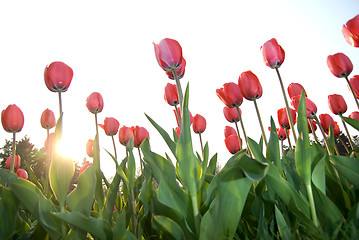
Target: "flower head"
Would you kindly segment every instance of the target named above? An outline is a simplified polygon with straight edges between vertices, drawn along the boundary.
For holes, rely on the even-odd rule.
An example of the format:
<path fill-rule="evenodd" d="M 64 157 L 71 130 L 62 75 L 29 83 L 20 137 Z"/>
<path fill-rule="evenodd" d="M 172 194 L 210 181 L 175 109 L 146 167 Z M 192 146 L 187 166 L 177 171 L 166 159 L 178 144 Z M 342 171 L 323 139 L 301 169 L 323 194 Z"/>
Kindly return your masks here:
<path fill-rule="evenodd" d="M 2 111 L 1 115 L 1 119 L 4 130 L 8 132 L 14 133 L 19 132 L 22 130 L 24 123 L 24 116 L 21 110 L 15 104 L 13 105 L 9 105 L 6 109 Z"/>
<path fill-rule="evenodd" d="M 317 108 L 314 102 L 313 102 L 308 98 L 307 97 L 305 98 L 306 102 L 306 106 L 307 118 L 311 119 L 311 118 L 315 117 L 314 116 L 317 112 Z M 298 110 L 300 99 L 301 96 L 294 96 L 291 103 L 295 109 L 298 113 Z"/>
<path fill-rule="evenodd" d="M 40 120 L 41 126 L 45 129 L 50 129 L 56 126 L 56 121 L 55 116 L 53 112 L 54 111 L 48 110 L 50 109 L 45 109 L 42 114 Z"/>
<path fill-rule="evenodd" d="M 94 92 L 88 96 L 86 100 L 86 105 L 89 111 L 94 114 L 101 112 L 103 110 L 104 104 L 103 99 L 100 93 L 96 92 Z"/>
<path fill-rule="evenodd" d="M 92 163 L 93 162 L 86 161 L 81 167 L 79 171 L 79 175 L 81 175 Z"/>
<path fill-rule="evenodd" d="M 147 130 L 143 127 L 135 126 L 137 127 L 131 127 L 132 131 L 133 131 L 133 135 L 134 139 L 133 138 L 134 143 L 134 147 L 136 147 L 138 148 L 141 144 L 148 136 L 149 139 L 149 134 Z"/>
<path fill-rule="evenodd" d="M 179 43 L 175 40 L 167 38 L 166 38 L 162 40 L 157 44 L 153 43 L 156 57 L 158 63 L 163 70 L 167 72 L 174 70 L 176 70 L 181 66 L 182 60 L 182 49 Z"/>
<path fill-rule="evenodd" d="M 119 135 L 118 133 L 119 138 L 119 142 L 123 145 L 126 146 L 126 145 L 130 139 L 132 136 L 132 138 L 134 137 L 133 134 L 133 129 L 129 127 L 124 126 L 119 129 Z"/>
<path fill-rule="evenodd" d="M 332 114 L 340 115 L 346 112 L 347 110 L 347 105 L 344 99 L 341 95 L 335 94 L 328 96 L 328 103 L 330 110 L 334 113 Z"/>
<path fill-rule="evenodd" d="M 238 84 L 242 93 L 243 97 L 249 100 L 259 99 L 262 95 L 263 92 L 262 87 L 258 78 L 254 73 L 250 71 L 245 71 L 247 72 L 244 72 L 240 75 L 238 80 Z"/>
<path fill-rule="evenodd" d="M 334 128 L 335 123 L 332 117 L 328 114 L 320 114 L 319 117 L 321 126 L 322 126 L 324 132 L 327 133 L 329 132 L 330 126 L 331 124 L 333 127 Z"/>
<path fill-rule="evenodd" d="M 241 105 L 243 101 L 243 96 L 240 88 L 237 84 L 233 82 L 228 82 L 230 83 L 225 83 L 222 88 L 216 90 L 216 93 L 217 95 L 225 105 L 231 108 L 236 107 Z"/>
<path fill-rule="evenodd" d="M 282 108 L 277 111 L 277 113 L 278 121 L 281 127 L 284 128 L 290 128 L 290 124 L 286 110 L 286 108 Z M 295 110 L 291 109 L 290 108 L 290 112 L 293 122 L 293 126 L 296 122 L 296 114 Z"/>
<path fill-rule="evenodd" d="M 165 86 L 165 91 L 164 98 L 167 103 L 172 106 L 175 106 L 179 104 L 179 100 L 178 95 L 177 88 L 175 84 L 167 83 L 166 88 Z"/>
<path fill-rule="evenodd" d="M 93 157 L 93 142 L 95 142 L 91 139 L 89 139 L 86 144 L 86 152 L 89 157 Z"/>
<path fill-rule="evenodd" d="M 327 64 L 329 68 L 333 75 L 339 78 L 343 77 L 347 77 L 352 71 L 353 69 L 353 65 L 351 61 L 345 54 L 341 53 L 336 53 L 338 54 L 330 55 L 327 58 Z"/>
<path fill-rule="evenodd" d="M 105 134 L 108 136 L 113 136 L 117 134 L 120 125 L 119 122 L 115 118 L 111 117 L 106 117 L 104 121 L 104 124 L 99 124 L 100 127 L 105 130 Z"/>
<path fill-rule="evenodd" d="M 236 108 L 230 108 L 226 106 L 223 109 L 224 117 L 225 115 L 226 120 L 232 123 L 234 122 L 238 122 L 239 121 L 239 117 L 238 112 Z M 240 114 L 242 114 L 241 111 L 241 109 L 239 109 Z"/>
<path fill-rule="evenodd" d="M 305 94 L 306 97 L 307 95 L 302 85 L 298 83 L 292 83 L 288 86 L 287 90 L 290 98 L 291 99 L 296 96 L 300 96 L 301 95 L 303 90 L 304 90 Z"/>
<path fill-rule="evenodd" d="M 228 136 L 230 137 L 225 138 L 225 144 L 228 150 L 231 154 L 234 154 L 241 150 L 241 149 L 238 136 L 232 135 Z"/>
<path fill-rule="evenodd" d="M 15 169 L 20 168 L 21 164 L 21 159 L 19 155 L 15 155 L 14 168 Z M 12 155 L 10 155 L 5 162 L 6 167 L 9 169 L 11 169 Z"/>
<path fill-rule="evenodd" d="M 27 178 L 28 180 L 28 173 L 25 171 L 27 170 L 21 169 L 20 168 L 16 171 L 16 175 L 20 178 L 22 178 L 26 180 Z"/>
<path fill-rule="evenodd" d="M 196 114 L 193 119 L 193 123 L 192 128 L 193 126 L 193 131 L 196 133 L 203 133 L 206 129 L 206 121 L 204 117 L 198 114 Z"/>
<path fill-rule="evenodd" d="M 349 116 L 351 118 L 359 121 L 359 112 L 357 111 L 352 112 Z"/>
<path fill-rule="evenodd" d="M 73 76 L 73 71 L 69 66 L 62 62 L 58 61 L 55 62 L 52 62 L 50 65 L 46 66 L 44 73 L 44 77 L 45 83 L 48 89 L 53 92 L 66 92 L 72 80 Z"/>
<path fill-rule="evenodd" d="M 280 67 L 283 62 L 285 57 L 285 53 L 281 46 L 278 44 L 276 39 L 274 38 L 272 38 L 272 39 L 266 42 L 265 42 L 261 48 L 261 50 L 265 64 L 270 67 L 272 68 L 276 68 Z"/>
<path fill-rule="evenodd" d="M 346 41 L 351 45 L 355 47 L 359 47 L 359 15 L 356 16 L 348 21 L 347 21 L 346 25 L 343 25 L 342 32 Z"/>

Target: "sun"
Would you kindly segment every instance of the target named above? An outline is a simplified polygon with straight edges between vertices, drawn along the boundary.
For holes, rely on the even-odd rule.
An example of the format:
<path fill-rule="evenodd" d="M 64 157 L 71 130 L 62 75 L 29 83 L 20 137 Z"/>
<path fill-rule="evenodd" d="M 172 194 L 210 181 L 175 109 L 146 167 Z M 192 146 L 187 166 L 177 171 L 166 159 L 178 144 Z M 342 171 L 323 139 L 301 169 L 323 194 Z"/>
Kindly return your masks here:
<path fill-rule="evenodd" d="M 86 156 L 86 148 L 85 150 L 86 143 L 81 142 L 83 141 L 78 141 L 78 139 L 64 136 L 60 141 L 57 147 L 57 152 L 62 155 L 62 156 L 67 158 L 71 158 L 74 162 L 81 163 L 82 161 Z"/>

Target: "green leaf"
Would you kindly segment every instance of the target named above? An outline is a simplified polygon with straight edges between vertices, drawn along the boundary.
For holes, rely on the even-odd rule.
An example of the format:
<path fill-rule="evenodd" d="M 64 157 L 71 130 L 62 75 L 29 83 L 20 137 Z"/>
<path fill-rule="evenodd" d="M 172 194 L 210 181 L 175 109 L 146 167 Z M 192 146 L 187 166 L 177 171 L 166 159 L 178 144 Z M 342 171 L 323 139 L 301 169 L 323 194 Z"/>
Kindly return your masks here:
<path fill-rule="evenodd" d="M 171 234 L 174 239 L 178 240 L 185 239 L 184 233 L 183 232 L 181 228 L 176 222 L 169 218 L 165 216 L 154 216 L 153 218 L 155 222 L 156 223 L 158 224 L 170 234 Z"/>
<path fill-rule="evenodd" d="M 345 122 L 349 124 L 354 128 L 359 131 L 359 122 L 358 120 L 347 117 L 345 117 L 343 116 L 342 118 Z"/>
<path fill-rule="evenodd" d="M 346 179 L 357 187 L 359 187 L 359 161 L 356 159 L 351 157 L 341 156 L 336 156 L 332 155 L 334 156 L 330 156 L 331 161 L 333 162 L 334 166 L 338 171 L 341 175 L 343 175 Z"/>
<path fill-rule="evenodd" d="M 120 175 L 117 170 L 109 188 L 106 200 L 105 210 L 107 217 L 109 223 L 112 223 L 112 218 L 117 195 L 119 191 L 119 187 L 121 179 Z"/>
<path fill-rule="evenodd" d="M 116 240 L 135 240 L 137 239 L 131 232 L 126 229 L 126 212 L 124 211 L 122 211 L 119 215 L 117 219 L 116 224 L 113 231 L 113 239 Z"/>
<path fill-rule="evenodd" d="M 266 152 L 266 156 L 268 161 L 273 162 L 277 166 L 280 171 L 282 171 L 282 165 L 281 161 L 280 152 L 279 141 L 278 136 L 273 118 L 271 116 L 271 127 L 270 136 L 267 149 Z"/>
<path fill-rule="evenodd" d="M 97 219 L 93 217 L 87 216 L 84 215 L 79 212 L 72 212 L 68 213 L 55 213 L 54 216 L 86 232 L 88 232 L 96 238 L 105 240 L 108 239 L 112 239 L 112 232 L 109 225 L 104 221 L 102 220 Z"/>
<path fill-rule="evenodd" d="M 144 215 L 147 215 L 150 209 L 150 205 L 153 194 L 152 185 L 152 174 L 149 168 L 145 165 L 144 168 L 144 173 L 145 179 L 140 190 L 139 199 L 143 204 L 145 208 L 144 209 Z"/>
<path fill-rule="evenodd" d="M 98 134 L 96 134 L 94 139 L 93 146 L 93 163 L 95 170 L 96 179 L 95 196 L 96 201 L 99 206 L 100 209 L 102 209 L 104 205 L 104 194 L 102 184 L 103 174 L 100 168 L 100 163 L 99 144 L 99 139 Z"/>
<path fill-rule="evenodd" d="M 315 186 L 324 194 L 326 194 L 326 184 L 325 169 L 326 159 L 328 156 L 329 155 L 325 155 L 316 165 L 313 171 L 312 176 L 312 181 Z"/>
<path fill-rule="evenodd" d="M 18 217 L 17 213 L 18 209 L 18 201 L 11 191 L 1 186 L 0 187 L 0 227 L 0 239 L 13 239 L 13 236 L 16 232 L 16 224 Z"/>
<path fill-rule="evenodd" d="M 262 147 L 258 144 L 252 139 L 248 137 L 247 142 L 251 151 L 256 159 L 261 162 L 265 163 L 269 162 L 264 156 L 262 151 Z"/>
<path fill-rule="evenodd" d="M 133 140 L 134 139 L 130 138 L 130 141 L 128 145 L 128 151 L 129 155 L 127 161 L 127 176 L 129 183 L 129 185 L 130 189 L 134 189 L 135 183 L 135 176 L 136 170 L 135 159 L 133 153 Z"/>
<path fill-rule="evenodd" d="M 275 216 L 277 224 L 281 238 L 285 240 L 292 239 L 292 236 L 289 228 L 282 214 L 279 209 L 275 205 Z"/>
<path fill-rule="evenodd" d="M 78 211 L 85 215 L 85 216 L 89 216 L 92 208 L 95 190 L 96 183 L 96 179 L 95 170 L 92 163 L 79 177 L 77 186 L 68 196 L 66 200 L 68 206 L 71 211 Z"/>

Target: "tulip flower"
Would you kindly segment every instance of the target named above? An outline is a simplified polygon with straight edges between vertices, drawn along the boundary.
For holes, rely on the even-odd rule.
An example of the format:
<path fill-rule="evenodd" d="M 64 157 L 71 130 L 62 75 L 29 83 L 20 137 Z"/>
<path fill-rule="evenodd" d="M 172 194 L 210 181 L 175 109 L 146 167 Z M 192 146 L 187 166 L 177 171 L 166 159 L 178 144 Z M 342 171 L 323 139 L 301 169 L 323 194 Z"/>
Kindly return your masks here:
<path fill-rule="evenodd" d="M 282 128 L 278 128 L 276 129 L 277 131 L 278 136 L 279 140 L 283 141 L 284 140 L 287 138 L 286 131 L 286 129 L 285 129 L 281 127 Z"/>
<path fill-rule="evenodd" d="M 123 145 L 126 146 L 132 136 L 133 139 L 133 133 L 132 128 L 124 126 L 119 129 L 119 135 L 118 133 L 119 138 L 119 142 Z"/>
<path fill-rule="evenodd" d="M 334 128 L 335 123 L 333 118 L 328 114 L 320 114 L 319 117 L 320 121 L 320 125 L 322 126 L 324 132 L 327 134 L 329 133 L 330 126 L 331 124 Z"/>
<path fill-rule="evenodd" d="M 346 25 L 343 25 L 342 32 L 346 41 L 351 45 L 355 47 L 359 47 L 359 15 L 358 15 L 346 22 Z"/>
<path fill-rule="evenodd" d="M 135 126 L 137 127 L 131 127 L 132 131 L 133 131 L 133 135 L 134 139 L 133 138 L 134 143 L 134 147 L 139 148 L 139 147 L 144 140 L 148 137 L 149 139 L 149 134 L 147 130 L 143 127 Z"/>
<path fill-rule="evenodd" d="M 6 109 L 2 111 L 1 115 L 1 119 L 4 130 L 8 132 L 13 133 L 19 132 L 22 130 L 24 123 L 24 116 L 21 110 L 15 104 L 13 105 L 9 105 Z"/>
<path fill-rule="evenodd" d="M 306 98 L 307 96 L 307 95 L 302 85 L 298 83 L 291 83 L 288 87 L 287 89 L 288 93 L 288 94 L 290 98 L 291 99 L 296 96 L 301 96 L 303 89 L 305 93 Z"/>
<path fill-rule="evenodd" d="M 272 38 L 272 39 L 264 43 L 262 47 L 260 49 L 262 53 L 264 61 L 266 65 L 272 68 L 279 68 L 283 62 L 285 57 L 285 53 L 281 46 L 278 44 L 276 39 L 274 38 Z"/>
<path fill-rule="evenodd" d="M 94 92 L 88 96 L 86 100 L 86 105 L 89 111 L 94 114 L 98 113 L 102 111 L 104 106 L 104 102 L 102 97 L 100 93 L 96 92 Z"/>
<path fill-rule="evenodd" d="M 314 133 L 317 129 L 317 123 L 316 121 L 312 119 L 308 119 L 308 129 L 309 133 L 313 133 L 314 130 Z M 312 124 L 313 127 L 311 127 Z M 313 131 L 312 129 L 313 128 Z"/>
<path fill-rule="evenodd" d="M 69 66 L 62 62 L 58 61 L 56 61 L 45 67 L 44 76 L 45 83 L 48 89 L 53 92 L 66 92 L 72 80 L 73 76 L 73 71 Z"/>
<path fill-rule="evenodd" d="M 347 105 L 344 99 L 341 95 L 335 94 L 333 94 L 328 96 L 328 104 L 331 111 L 336 115 L 340 115 L 346 112 L 347 110 Z"/>
<path fill-rule="evenodd" d="M 81 175 L 92 163 L 93 162 L 86 161 L 81 167 L 79 171 L 79 175 Z"/>
<path fill-rule="evenodd" d="M 204 117 L 198 114 L 196 114 L 193 119 L 193 123 L 192 127 L 194 132 L 199 134 L 204 132 L 206 128 L 206 121 Z"/>
<path fill-rule="evenodd" d="M 222 88 L 216 90 L 216 93 L 217 95 L 225 105 L 231 108 L 235 107 L 239 107 L 242 104 L 243 100 L 243 96 L 240 88 L 236 83 L 232 82 L 228 83 L 225 83 Z"/>
<path fill-rule="evenodd" d="M 278 121 L 281 127 L 284 128 L 289 129 L 290 127 L 290 125 L 287 113 L 286 112 L 286 108 L 282 108 L 277 111 L 277 113 Z M 296 122 L 296 114 L 295 110 L 291 109 L 290 110 L 291 116 L 293 120 L 293 124 L 297 123 Z"/>
<path fill-rule="evenodd" d="M 174 112 L 178 126 L 179 127 L 180 127 L 181 119 L 181 113 L 180 108 L 176 108 L 174 111 Z M 193 117 L 190 111 L 189 110 L 190 125 L 193 123 Z"/>
<path fill-rule="evenodd" d="M 112 117 L 106 117 L 104 121 L 104 124 L 99 124 L 99 126 L 103 129 L 104 129 L 106 135 L 109 136 L 113 136 L 117 134 L 119 127 L 120 123 L 119 125 L 119 121 Z"/>
<path fill-rule="evenodd" d="M 86 144 L 86 152 L 89 157 L 93 157 L 93 143 L 94 141 L 90 139 L 89 139 Z"/>
<path fill-rule="evenodd" d="M 239 87 L 244 98 L 248 99 L 246 100 L 251 100 L 258 99 L 261 97 L 263 92 L 262 87 L 258 78 L 254 73 L 250 71 L 247 71 L 242 73 L 239 77 L 238 82 Z"/>
<path fill-rule="evenodd" d="M 314 102 L 313 102 L 308 98 L 306 96 L 306 103 L 307 117 L 310 119 L 314 118 L 314 116 L 317 112 L 317 108 Z M 294 96 L 291 103 L 295 109 L 298 113 L 298 109 L 300 98 L 300 96 Z"/>
<path fill-rule="evenodd" d="M 227 138 L 232 135 L 237 136 L 237 132 L 236 131 L 233 127 L 227 126 L 226 126 L 224 130 L 224 134 L 225 138 Z"/>
<path fill-rule="evenodd" d="M 225 138 L 225 144 L 228 150 L 231 154 L 234 154 L 240 151 L 241 150 L 238 136 L 230 135 L 229 137 Z"/>
<path fill-rule="evenodd" d="M 349 118 L 351 118 L 359 121 L 359 112 L 357 111 L 352 112 L 349 116 Z"/>
<path fill-rule="evenodd" d="M 174 70 L 176 70 L 181 66 L 182 58 L 182 49 L 179 43 L 175 40 L 167 38 L 166 38 L 162 40 L 157 44 L 153 43 L 156 57 L 158 63 L 163 70 L 167 72 Z"/>
<path fill-rule="evenodd" d="M 334 137 L 338 137 L 339 136 L 341 132 L 339 126 L 337 122 L 334 122 L 333 131 Z"/>
<path fill-rule="evenodd" d="M 27 170 L 21 169 L 20 168 L 16 171 L 16 175 L 20 178 L 22 178 L 26 180 L 28 179 L 28 175 L 26 171 Z"/>
<path fill-rule="evenodd" d="M 178 79 L 182 79 L 185 73 L 186 61 L 183 57 L 180 64 L 180 67 L 176 70 L 175 71 Z M 166 73 L 168 77 L 169 78 L 173 80 L 175 80 L 175 77 L 173 71 L 168 71 L 170 72 L 166 72 Z"/>
<path fill-rule="evenodd" d="M 177 88 L 175 84 L 173 84 L 167 83 L 166 88 L 165 86 L 165 91 L 164 98 L 167 103 L 172 106 L 177 106 L 179 103 Z"/>
<path fill-rule="evenodd" d="M 339 78 L 343 77 L 347 77 L 352 71 L 353 69 L 353 65 L 351 61 L 345 54 L 341 53 L 336 53 L 338 54 L 330 55 L 327 58 L 327 64 L 329 68 L 333 75 Z"/>
<path fill-rule="evenodd" d="M 52 128 L 56 126 L 56 121 L 55 116 L 52 110 L 47 109 L 45 110 L 44 110 L 41 116 L 40 121 L 42 127 L 47 130 Z"/>
<path fill-rule="evenodd" d="M 358 99 L 359 99 L 359 75 L 354 75 L 349 81 L 350 84 L 354 92 L 355 97 Z M 350 90 L 350 86 L 348 84 L 348 86 Z"/>
<path fill-rule="evenodd" d="M 225 117 L 227 121 L 233 123 L 233 122 L 237 122 L 239 121 L 239 117 L 238 112 L 235 108 L 230 108 L 226 106 L 223 108 L 223 112 Z M 239 110 L 240 114 L 242 114 L 240 108 Z"/>
<path fill-rule="evenodd" d="M 20 168 L 21 164 L 21 159 L 19 155 L 15 155 L 14 169 Z M 9 169 L 11 169 L 12 156 L 13 155 L 9 156 L 5 162 L 6 167 Z"/>

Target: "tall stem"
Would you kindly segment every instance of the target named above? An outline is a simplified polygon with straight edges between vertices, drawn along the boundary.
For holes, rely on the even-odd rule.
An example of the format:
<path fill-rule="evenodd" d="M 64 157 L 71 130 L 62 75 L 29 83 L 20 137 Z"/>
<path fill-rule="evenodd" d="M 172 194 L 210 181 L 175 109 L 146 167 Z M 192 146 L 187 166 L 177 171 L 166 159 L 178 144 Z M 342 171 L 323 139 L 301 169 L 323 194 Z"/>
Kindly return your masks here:
<path fill-rule="evenodd" d="M 116 161 L 117 163 L 117 154 L 116 147 L 114 139 L 114 137 L 112 134 L 111 138 L 112 136 L 112 141 L 114 149 L 114 152 Z"/>
<path fill-rule="evenodd" d="M 323 136 L 323 137 L 326 147 L 327 150 L 329 155 L 332 155 L 332 153 L 329 147 L 328 141 L 323 129 L 317 116 L 315 115 L 314 114 L 314 118 L 318 124 L 320 130 Z"/>
<path fill-rule="evenodd" d="M 140 151 L 140 148 L 138 147 L 139 158 L 140 160 L 140 164 L 141 174 L 143 171 L 143 166 L 142 159 Z"/>
<path fill-rule="evenodd" d="M 261 129 L 262 133 L 262 136 L 266 147 L 267 149 L 268 145 L 266 137 L 263 126 L 259 110 L 257 104 L 256 99 L 254 99 L 254 102 L 253 100 L 257 114 Z"/>
<path fill-rule="evenodd" d="M 285 91 L 283 83 L 280 75 L 279 70 L 278 68 L 275 68 L 276 71 L 278 76 L 279 81 L 281 86 L 282 92 L 285 102 L 286 106 L 286 110 L 289 121 L 290 127 L 292 130 L 293 136 L 296 143 L 297 141 L 296 132 L 295 132 L 293 120 L 291 115 L 289 106 Z"/>
<path fill-rule="evenodd" d="M 62 103 L 61 92 L 58 92 L 59 102 L 59 107 L 60 117 L 62 113 Z"/>
<path fill-rule="evenodd" d="M 241 116 L 241 112 L 240 114 L 239 108 L 240 107 L 236 106 L 237 111 L 241 125 L 243 134 L 246 142 L 247 149 L 247 153 L 251 156 L 253 156 L 253 154 L 252 154 L 248 144 L 247 137 L 243 122 Z M 239 135 L 238 136 L 239 138 Z"/>
<path fill-rule="evenodd" d="M 349 134 L 348 128 L 347 127 L 343 119 L 343 117 L 341 113 L 340 115 L 341 119 L 347 135 L 351 148 L 354 149 L 354 145 Z"/>
<path fill-rule="evenodd" d="M 347 152 L 348 153 L 349 153 L 349 149 L 348 148 L 344 142 L 339 135 L 338 137 L 337 137 L 346 150 Z"/>
<path fill-rule="evenodd" d="M 289 133 L 287 128 L 285 128 L 285 131 L 289 146 L 290 150 L 292 150 L 292 147 L 291 142 L 289 137 Z"/>
<path fill-rule="evenodd" d="M 318 227 L 318 221 L 316 211 L 313 195 L 312 190 L 312 188 L 310 184 L 306 185 L 306 186 L 308 194 L 309 201 L 311 210 L 312 219 L 315 226 Z"/>
<path fill-rule="evenodd" d="M 352 85 L 351 85 L 349 80 L 347 76 L 345 78 L 353 95 L 354 98 L 357 106 L 359 110 L 359 104 L 358 99 L 357 99 L 354 91 Z"/>
<path fill-rule="evenodd" d="M 134 189 L 129 190 L 131 191 L 131 203 L 132 207 L 133 227 L 133 231 L 135 232 L 133 232 L 137 239 L 138 235 L 138 221 L 137 217 L 136 204 L 134 192 Z"/>
<path fill-rule="evenodd" d="M 51 151 L 52 147 L 50 145 L 50 137 L 49 129 L 47 129 L 47 144 L 48 148 L 46 154 L 47 163 L 46 166 L 46 176 L 44 186 L 46 196 L 47 196 L 49 187 L 49 169 L 51 162 Z"/>
<path fill-rule="evenodd" d="M 12 151 L 12 156 L 10 168 L 10 171 L 14 172 L 15 159 L 16 151 L 16 134 L 17 133 L 13 132 L 13 136 Z"/>
<path fill-rule="evenodd" d="M 203 144 L 202 140 L 201 133 L 199 133 L 200 145 L 201 145 L 202 157 L 202 161 L 204 161 L 204 151 Z"/>
<path fill-rule="evenodd" d="M 100 153 L 99 142 L 98 127 L 97 113 L 95 113 L 95 117 L 96 133 L 96 145 L 98 152 L 98 159 L 96 160 L 99 160 L 95 163 L 93 164 L 95 164 L 95 168 L 100 171 Z"/>
<path fill-rule="evenodd" d="M 181 117 L 178 110 L 177 106 L 177 105 L 173 107 L 175 107 L 175 111 L 177 122 L 178 127 L 180 127 L 180 123 L 181 119 L 180 121 Z"/>
<path fill-rule="evenodd" d="M 240 145 L 241 150 L 242 148 L 242 142 L 240 136 L 239 128 L 238 127 L 238 123 L 236 122 L 234 122 L 236 127 L 238 137 Z"/>
<path fill-rule="evenodd" d="M 176 82 L 177 89 L 179 100 L 180 105 L 181 115 L 183 114 L 183 95 L 181 86 L 176 70 L 172 70 L 174 78 Z"/>
<path fill-rule="evenodd" d="M 316 135 L 313 123 L 311 123 L 313 122 L 309 120 L 311 119 L 307 119 L 308 123 L 309 122 L 312 134 L 313 134 L 315 141 L 318 145 L 319 141 Z"/>

